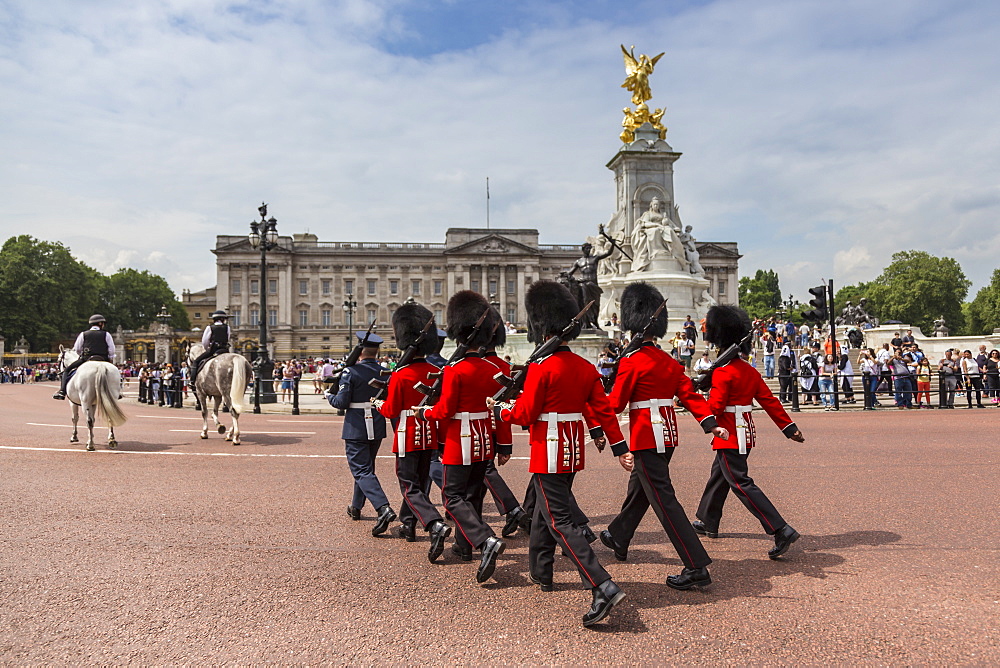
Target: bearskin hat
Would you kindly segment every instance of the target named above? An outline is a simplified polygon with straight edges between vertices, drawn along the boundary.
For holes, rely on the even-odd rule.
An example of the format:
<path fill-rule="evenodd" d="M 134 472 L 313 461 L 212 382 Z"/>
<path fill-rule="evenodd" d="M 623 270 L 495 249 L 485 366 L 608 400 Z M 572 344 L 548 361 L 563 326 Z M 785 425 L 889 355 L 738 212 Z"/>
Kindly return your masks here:
<path fill-rule="evenodd" d="M 425 326 L 433 317 L 431 311 L 422 305 L 414 303 L 404 303 L 394 313 L 392 317 L 392 324 L 397 348 L 403 350 L 416 342 Z M 432 329 L 424 339 L 417 351 L 418 357 L 433 353 L 436 349 L 438 344 L 436 327 L 432 327 Z"/>
<path fill-rule="evenodd" d="M 721 350 L 738 343 L 750 332 L 752 325 L 750 318 L 746 311 L 736 306 L 730 305 L 715 305 L 709 309 L 706 318 L 706 326 L 705 337 L 707 341 L 713 343 Z M 750 354 L 752 343 L 748 340 L 741 348 L 741 352 Z"/>
<path fill-rule="evenodd" d="M 486 322 L 486 326 L 492 334 L 491 342 L 486 347 L 503 347 L 506 342 L 506 332 L 505 323 L 499 312 L 494 307 Z"/>
<path fill-rule="evenodd" d="M 622 329 L 637 334 L 643 332 L 650 319 L 663 302 L 663 295 L 653 286 L 644 282 L 636 282 L 627 286 L 620 297 L 621 323 Z M 651 334 L 657 338 L 663 337 L 666 333 L 668 325 L 668 314 L 665 307 L 658 316 L 652 327 Z"/>
<path fill-rule="evenodd" d="M 456 341 L 464 341 L 472 332 L 476 323 L 485 311 L 493 310 L 483 295 L 470 290 L 462 290 L 452 296 L 447 307 L 447 330 L 449 338 Z M 490 319 L 489 315 L 474 338 L 468 342 L 470 350 L 476 350 L 484 346 L 488 345 L 491 337 Z"/>
<path fill-rule="evenodd" d="M 542 342 L 547 335 L 557 335 L 565 328 L 580 309 L 574 297 L 564 285 L 550 280 L 538 280 L 528 288 L 525 297 L 525 304 L 528 322 L 528 340 L 537 344 Z M 566 340 L 571 340 L 577 337 L 581 331 L 578 325 Z"/>

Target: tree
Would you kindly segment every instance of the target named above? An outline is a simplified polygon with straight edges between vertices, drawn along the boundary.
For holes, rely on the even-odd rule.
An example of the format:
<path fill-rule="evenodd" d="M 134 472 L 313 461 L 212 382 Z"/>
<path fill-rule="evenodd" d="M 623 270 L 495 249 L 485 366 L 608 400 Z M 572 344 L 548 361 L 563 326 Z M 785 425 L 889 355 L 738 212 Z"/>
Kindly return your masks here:
<path fill-rule="evenodd" d="M 26 234 L 7 239 L 0 251 L 0 329 L 8 339 L 26 338 L 33 351 L 46 350 L 71 328 L 84 326 L 97 305 L 98 284 L 101 278 L 99 273 L 75 259 L 62 243 L 41 241 Z"/>
<path fill-rule="evenodd" d="M 933 335 L 933 322 L 939 317 L 943 317 L 952 332 L 962 331 L 965 324 L 962 305 L 971 284 L 955 259 L 946 257 L 940 258 L 923 251 L 900 251 L 893 255 L 891 263 L 882 274 L 867 285 L 867 295 L 876 313 L 882 321 L 897 320 L 919 327 L 925 335 Z"/>
<path fill-rule="evenodd" d="M 773 315 L 782 308 L 782 300 L 778 275 L 772 270 L 758 270 L 753 278 L 741 277 L 739 281 L 738 295 L 740 304 L 752 318 L 765 318 Z"/>
<path fill-rule="evenodd" d="M 124 268 L 110 276 L 104 277 L 98 297 L 99 308 L 108 321 L 108 325 L 115 328 L 119 325 L 128 330 L 144 329 L 154 322 L 157 314 L 163 305 L 171 315 L 171 327 L 185 330 L 190 329 L 190 321 L 186 310 L 177 299 L 165 279 L 148 271 L 139 271 L 129 268 Z"/>
<path fill-rule="evenodd" d="M 980 289 L 972 301 L 966 304 L 966 313 L 968 317 L 966 325 L 966 332 L 971 335 L 989 334 L 996 328 L 1000 327 L 1000 269 L 995 269 L 990 284 Z"/>

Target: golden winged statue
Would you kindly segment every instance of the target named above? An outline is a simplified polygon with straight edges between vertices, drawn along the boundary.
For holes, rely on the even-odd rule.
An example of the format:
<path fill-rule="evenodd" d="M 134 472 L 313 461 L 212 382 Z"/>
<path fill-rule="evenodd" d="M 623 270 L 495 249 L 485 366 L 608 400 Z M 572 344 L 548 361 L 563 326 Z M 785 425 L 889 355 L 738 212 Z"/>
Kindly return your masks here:
<path fill-rule="evenodd" d="M 652 73 L 657 62 L 665 53 L 660 54 L 651 59 L 647 55 L 641 54 L 637 60 L 634 54 L 634 44 L 629 51 L 621 44 L 627 77 L 621 87 L 632 92 L 632 103 L 638 105 L 652 98 L 648 82 L 648 77 Z"/>

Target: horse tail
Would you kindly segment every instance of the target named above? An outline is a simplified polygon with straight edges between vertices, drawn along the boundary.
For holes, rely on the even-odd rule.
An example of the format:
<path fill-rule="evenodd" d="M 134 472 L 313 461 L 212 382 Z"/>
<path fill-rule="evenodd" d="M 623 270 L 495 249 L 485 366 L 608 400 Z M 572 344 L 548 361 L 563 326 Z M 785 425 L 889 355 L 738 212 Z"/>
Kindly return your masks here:
<path fill-rule="evenodd" d="M 100 413 L 104 418 L 110 428 L 123 424 L 127 421 L 127 417 L 121 408 L 117 400 L 120 387 L 113 387 L 113 376 L 107 366 L 99 364 L 97 370 L 96 387 L 97 403 Z"/>
<path fill-rule="evenodd" d="M 244 410 L 244 406 L 243 402 L 247 384 L 247 377 L 246 368 L 248 364 L 246 360 L 241 356 L 235 356 L 233 359 L 233 369 L 232 380 L 230 390 L 230 401 L 231 409 L 241 414 Z"/>

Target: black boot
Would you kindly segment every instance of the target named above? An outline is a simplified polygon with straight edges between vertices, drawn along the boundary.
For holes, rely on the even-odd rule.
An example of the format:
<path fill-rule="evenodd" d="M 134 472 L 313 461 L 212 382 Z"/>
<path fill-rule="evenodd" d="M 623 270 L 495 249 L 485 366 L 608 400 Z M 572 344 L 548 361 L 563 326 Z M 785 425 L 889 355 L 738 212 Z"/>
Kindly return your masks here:
<path fill-rule="evenodd" d="M 476 581 L 482 583 L 489 579 L 494 573 L 497 559 L 504 551 L 505 545 L 503 541 L 495 537 L 489 537 L 482 546 L 482 554 L 481 563 L 477 570 Z"/>
<path fill-rule="evenodd" d="M 520 507 L 518 507 L 507 514 L 505 524 L 501 532 L 502 537 L 506 538 L 511 536 L 518 531 L 521 525 L 522 517 L 526 515 L 525 511 Z"/>
<path fill-rule="evenodd" d="M 680 575 L 666 577 L 666 584 L 672 588 L 679 590 L 688 590 L 694 587 L 704 587 L 711 584 L 712 580 L 706 567 L 700 568 L 684 568 Z"/>
<path fill-rule="evenodd" d="M 452 530 L 450 526 L 445 523 L 441 520 L 436 520 L 429 525 L 430 541 L 430 546 L 428 552 L 429 561 L 433 563 L 443 552 L 445 542 Z M 471 554 L 467 560 L 471 560 Z"/>
<path fill-rule="evenodd" d="M 361 519 L 361 510 L 351 505 L 347 506 L 347 514 L 353 521 L 357 521 Z"/>
<path fill-rule="evenodd" d="M 554 586 L 552 581 L 552 577 L 550 574 L 547 578 L 543 577 L 537 577 L 529 572 L 528 579 L 534 584 L 539 585 L 542 592 L 550 592 L 554 591 Z"/>
<path fill-rule="evenodd" d="M 53 399 L 61 400 L 65 400 L 66 388 L 68 380 L 64 372 L 61 379 L 60 389 L 53 395 Z"/>
<path fill-rule="evenodd" d="M 589 611 L 583 617 L 583 626 L 590 626 L 602 620 L 610 613 L 611 609 L 625 598 L 625 593 L 611 580 L 607 580 L 600 585 L 592 589 L 593 596 L 592 605 Z"/>
<path fill-rule="evenodd" d="M 718 528 L 710 528 L 705 523 L 700 520 L 696 520 L 692 522 L 692 527 L 697 534 L 706 536 L 713 539 L 718 538 Z"/>
<path fill-rule="evenodd" d="M 396 519 L 397 515 L 388 504 L 386 504 L 379 508 L 377 512 L 378 513 L 375 524 L 372 529 L 372 536 L 378 536 L 385 532 L 388 528 L 390 523 Z"/>
<path fill-rule="evenodd" d="M 411 520 L 406 522 L 401 523 L 397 530 L 397 534 L 400 538 L 404 538 L 408 542 L 416 542 L 416 537 L 415 520 Z"/>
<path fill-rule="evenodd" d="M 792 544 L 799 539 L 800 534 L 787 524 L 777 531 L 774 537 L 775 543 L 775 547 L 771 549 L 768 553 L 769 558 L 776 559 L 786 552 Z"/>

